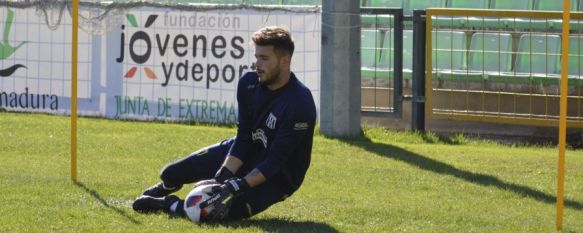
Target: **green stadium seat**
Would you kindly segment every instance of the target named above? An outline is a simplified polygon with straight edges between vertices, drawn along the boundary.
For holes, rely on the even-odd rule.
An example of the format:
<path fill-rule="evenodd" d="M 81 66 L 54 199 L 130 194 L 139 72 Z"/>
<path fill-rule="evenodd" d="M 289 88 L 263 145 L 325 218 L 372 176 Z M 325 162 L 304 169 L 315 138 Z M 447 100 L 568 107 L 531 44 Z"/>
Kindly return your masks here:
<path fill-rule="evenodd" d="M 375 71 L 379 69 L 378 64 L 380 58 L 382 47 L 382 36 L 380 30 L 364 29 L 361 32 L 361 77 L 375 77 Z"/>
<path fill-rule="evenodd" d="M 530 31 L 535 30 L 545 30 L 549 29 L 547 20 L 534 20 L 522 18 L 505 18 L 500 20 L 504 25 L 498 25 L 509 29 Z M 534 5 L 533 0 L 492 0 L 490 7 L 491 9 L 512 10 L 533 10 Z"/>
<path fill-rule="evenodd" d="M 366 5 L 369 7 L 378 7 L 397 8 L 402 8 L 403 6 L 403 0 L 367 0 L 367 1 Z"/>
<path fill-rule="evenodd" d="M 411 30 L 404 30 L 403 33 L 403 64 L 404 74 L 405 72 L 409 73 L 412 73 L 413 55 L 413 31 Z"/>
<path fill-rule="evenodd" d="M 441 26 L 459 28 L 499 28 L 499 26 L 504 27 L 504 23 L 500 22 L 496 19 L 485 19 L 474 17 L 443 17 L 442 19 L 438 18 L 434 21 L 436 26 Z M 449 0 L 447 7 L 450 8 L 460 8 L 483 9 L 488 9 L 489 7 L 490 0 Z"/>
<path fill-rule="evenodd" d="M 458 28 L 462 28 L 470 25 L 470 21 L 474 21 L 478 19 L 474 17 L 459 17 L 441 16 L 433 18 L 433 25 L 437 26 Z M 484 9 L 488 9 L 490 2 L 490 0 L 470 0 L 472 1 L 464 0 L 449 0 L 447 3 L 447 8 L 463 8 Z"/>
<path fill-rule="evenodd" d="M 511 82 L 516 83 L 553 84 L 557 84 L 560 77 L 560 53 L 561 41 L 560 36 L 556 35 L 534 34 L 523 34 L 520 38 L 516 57 L 514 71 Z"/>
<path fill-rule="evenodd" d="M 507 33 L 474 33 L 470 41 L 470 46 L 468 58 L 468 70 L 439 71 L 436 75 L 439 80 L 447 80 L 478 83 L 481 83 L 490 79 L 490 77 L 497 77 L 502 73 L 508 73 L 511 71 L 512 55 L 512 36 Z M 499 80 L 495 78 L 494 80 Z"/>
<path fill-rule="evenodd" d="M 570 30 L 575 33 L 572 34 L 579 34 L 583 33 L 583 20 L 577 19 L 571 19 L 570 24 Z M 562 19 L 558 19 L 554 20 L 549 20 L 548 24 L 551 29 L 558 33 L 561 33 L 562 29 Z M 583 7 L 583 6 L 579 6 L 582 7 Z"/>
<path fill-rule="evenodd" d="M 404 15 L 413 15 L 413 11 L 417 9 L 423 10 L 424 9 L 433 7 L 444 8 L 446 7 L 446 0 L 405 0 L 403 4 L 403 11 Z"/>
<path fill-rule="evenodd" d="M 504 18 L 488 17 L 463 17 L 441 16 L 433 16 L 433 26 L 439 27 L 452 28 L 459 28 L 469 30 L 480 28 L 497 30 L 498 29 L 506 29 L 509 23 L 513 22 L 513 19 Z"/>
<path fill-rule="evenodd" d="M 491 3 L 490 8 L 493 9 L 497 9 L 516 10 L 532 10 L 533 8 L 533 0 L 492 0 Z"/>
<path fill-rule="evenodd" d="M 440 79 L 445 80 L 453 80 L 458 81 L 480 83 L 486 80 L 491 76 L 497 77 L 501 73 L 506 73 L 511 72 L 512 50 L 512 38 L 511 34 L 505 33 L 474 33 L 471 38 L 468 59 L 468 69 L 460 71 L 453 71 L 449 77 L 447 72 L 438 73 Z"/>
<path fill-rule="evenodd" d="M 582 60 L 583 52 L 583 36 L 570 36 L 569 39 L 569 70 L 568 74 L 570 75 L 579 76 L 583 76 L 583 58 Z"/>
<path fill-rule="evenodd" d="M 523 22 L 521 28 L 528 30 L 532 28 L 536 30 L 544 30 L 546 31 L 551 30 L 558 31 L 562 30 L 562 19 L 555 19 L 543 20 L 537 19 L 530 22 Z M 563 1 L 549 0 L 535 0 L 534 7 L 533 9 L 539 11 L 563 11 Z M 574 0 L 576 1 L 571 1 L 571 11 L 577 11 L 578 7 L 578 0 Z M 572 21 L 572 24 L 578 22 Z M 525 28 L 526 25 L 530 28 Z M 521 21 L 526 21 L 525 19 Z"/>
<path fill-rule="evenodd" d="M 561 41 L 560 36 L 556 35 L 532 34 L 525 34 L 520 37 L 518 47 L 516 61 L 515 72 L 520 73 L 527 73 L 535 75 L 540 75 L 559 74 L 559 64 Z"/>
<path fill-rule="evenodd" d="M 569 39 L 569 68 L 568 70 L 569 80 L 568 84 L 570 85 L 583 86 L 583 57 L 582 59 L 583 53 L 583 36 L 570 36 Z"/>
<path fill-rule="evenodd" d="M 534 10 L 547 11 L 563 11 L 563 3 L 565 2 L 558 0 L 535 0 L 534 9 Z M 576 1 L 570 1 L 571 7 L 571 11 L 577 11 L 578 9 L 578 0 L 574 0 Z"/>
<path fill-rule="evenodd" d="M 468 61 L 468 69 L 472 72 L 511 72 L 512 50 L 512 38 L 511 34 L 503 33 L 476 33 L 472 35 L 470 46 Z"/>
<path fill-rule="evenodd" d="M 449 0 L 448 4 L 447 5 L 448 8 L 464 8 L 483 9 L 488 9 L 489 5 L 489 0 Z"/>
<path fill-rule="evenodd" d="M 432 37 L 432 60 L 433 68 L 439 70 L 461 70 L 465 69 L 466 65 L 466 52 L 467 48 L 466 41 L 466 36 L 464 32 L 458 31 L 434 31 Z"/>
<path fill-rule="evenodd" d="M 393 70 L 394 72 L 394 31 L 390 30 L 385 33 L 382 52 L 381 57 L 376 70 L 375 71 L 375 76 L 378 78 L 392 78 L 394 75 Z M 412 73 L 412 63 L 413 35 L 413 31 L 409 30 L 404 30 L 403 33 L 403 79 L 411 79 Z"/>
<path fill-rule="evenodd" d="M 393 28 L 394 26 L 394 16 L 392 15 L 361 15 L 361 23 L 364 28 L 370 27 L 375 28 Z"/>
<path fill-rule="evenodd" d="M 461 31 L 434 31 L 432 34 L 432 64 L 434 76 L 437 80 L 450 80 L 455 77 L 455 73 L 465 72 L 466 66 L 467 39 L 465 33 Z"/>

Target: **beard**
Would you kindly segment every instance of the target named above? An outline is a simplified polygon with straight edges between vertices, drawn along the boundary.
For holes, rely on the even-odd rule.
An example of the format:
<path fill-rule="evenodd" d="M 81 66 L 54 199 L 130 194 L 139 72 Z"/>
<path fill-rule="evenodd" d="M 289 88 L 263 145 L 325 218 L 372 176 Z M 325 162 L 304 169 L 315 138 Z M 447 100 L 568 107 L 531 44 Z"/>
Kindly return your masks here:
<path fill-rule="evenodd" d="M 263 75 L 268 75 L 265 79 L 261 79 L 260 77 L 259 81 L 260 83 L 267 86 L 272 84 L 276 82 L 279 78 L 281 71 L 279 65 L 273 69 L 269 74 L 263 73 Z"/>

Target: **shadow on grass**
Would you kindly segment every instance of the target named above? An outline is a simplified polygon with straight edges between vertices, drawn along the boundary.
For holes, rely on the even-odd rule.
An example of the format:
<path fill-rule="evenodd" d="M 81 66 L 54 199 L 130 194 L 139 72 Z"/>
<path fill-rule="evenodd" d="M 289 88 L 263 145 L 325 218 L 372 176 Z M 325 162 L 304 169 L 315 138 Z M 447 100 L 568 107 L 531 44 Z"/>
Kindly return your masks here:
<path fill-rule="evenodd" d="M 243 228 L 256 227 L 261 229 L 266 232 L 276 232 L 280 233 L 291 232 L 299 232 L 306 233 L 304 232 L 327 233 L 338 233 L 338 231 L 329 225 L 325 223 L 314 222 L 310 221 L 297 221 L 274 218 L 272 219 L 256 219 L 234 220 L 224 222 L 216 223 L 206 223 L 208 224 L 218 226 L 223 226 L 235 228 Z"/>
<path fill-rule="evenodd" d="M 420 133 L 420 135 L 424 142 L 431 144 L 442 143 L 448 145 L 459 145 L 463 144 L 462 140 L 464 140 L 463 136 L 460 135 L 462 134 L 457 134 L 452 136 L 436 135 L 430 135 L 426 133 Z"/>
<path fill-rule="evenodd" d="M 380 156 L 404 162 L 421 169 L 439 174 L 452 176 L 459 179 L 472 183 L 484 186 L 489 186 L 508 191 L 542 202 L 549 204 L 556 204 L 556 196 L 545 193 L 524 185 L 506 182 L 494 176 L 467 171 L 457 168 L 446 163 L 442 162 L 405 150 L 401 148 L 386 144 L 372 142 L 369 138 L 363 137 L 356 137 L 358 138 L 339 139 L 348 144 L 359 147 L 365 150 Z M 565 207 L 577 210 L 583 210 L 583 203 L 572 200 L 565 199 Z"/>
<path fill-rule="evenodd" d="M 110 205 L 106 200 L 102 198 L 100 194 L 96 191 L 87 187 L 86 185 L 81 182 L 77 181 L 74 181 L 74 184 L 79 187 L 92 196 L 104 206 L 112 210 L 129 221 L 134 224 L 140 224 L 140 222 L 133 218 L 123 210 L 117 207 Z"/>

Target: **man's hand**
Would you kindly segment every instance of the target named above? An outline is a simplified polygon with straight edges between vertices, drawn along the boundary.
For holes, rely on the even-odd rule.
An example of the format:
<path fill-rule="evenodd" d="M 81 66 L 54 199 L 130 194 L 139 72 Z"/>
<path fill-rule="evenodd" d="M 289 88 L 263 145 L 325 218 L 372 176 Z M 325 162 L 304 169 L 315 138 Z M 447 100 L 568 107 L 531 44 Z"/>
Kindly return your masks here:
<path fill-rule="evenodd" d="M 223 166 L 218 170 L 213 178 L 199 181 L 194 184 L 193 188 L 204 185 L 213 185 L 217 184 L 219 185 L 224 182 L 228 179 L 234 176 L 234 174 L 227 168 Z"/>
<path fill-rule="evenodd" d="M 218 220 L 226 218 L 228 215 L 232 200 L 234 196 L 243 192 L 249 189 L 249 185 L 244 179 L 238 178 L 231 178 L 222 185 L 216 189 L 213 196 L 200 204 L 200 208 L 204 209 L 208 207 L 212 207 L 207 217 L 208 220 Z"/>
<path fill-rule="evenodd" d="M 212 179 L 208 179 L 199 181 L 194 184 L 193 188 L 195 188 L 199 186 L 208 185 L 213 185 L 217 184 L 220 185 L 220 183 L 213 178 Z"/>
<path fill-rule="evenodd" d="M 231 178 L 234 176 L 234 173 L 225 166 L 223 166 L 219 168 L 219 169 L 216 173 L 214 177 L 214 178 L 217 182 L 222 183 Z"/>

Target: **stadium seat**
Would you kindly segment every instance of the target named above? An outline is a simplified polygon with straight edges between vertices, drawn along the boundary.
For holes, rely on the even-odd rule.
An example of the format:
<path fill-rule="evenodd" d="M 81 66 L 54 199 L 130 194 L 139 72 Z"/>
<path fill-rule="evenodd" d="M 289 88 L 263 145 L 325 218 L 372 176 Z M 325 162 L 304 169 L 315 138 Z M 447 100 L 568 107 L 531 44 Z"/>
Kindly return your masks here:
<path fill-rule="evenodd" d="M 471 38 L 468 62 L 468 67 L 469 71 L 482 73 L 483 72 L 511 72 L 512 50 L 512 38 L 511 34 L 503 33 L 475 33 Z"/>
<path fill-rule="evenodd" d="M 369 7 L 378 7 L 397 8 L 402 8 L 403 6 L 403 0 L 368 0 L 366 4 Z"/>
<path fill-rule="evenodd" d="M 492 0 L 491 3 L 490 8 L 493 9 L 497 9 L 516 10 L 532 10 L 533 8 L 533 0 Z"/>
<path fill-rule="evenodd" d="M 560 36 L 556 35 L 532 34 L 525 34 L 520 37 L 517 53 L 515 72 L 519 73 L 540 74 L 544 75 L 555 74 L 559 74 L 559 64 L 561 41 Z"/>
<path fill-rule="evenodd" d="M 464 32 L 458 31 L 434 31 L 432 37 L 432 58 L 433 68 L 439 70 L 460 70 L 465 69 L 466 59 L 466 36 Z"/>
<path fill-rule="evenodd" d="M 552 19 L 544 20 L 538 19 L 534 20 L 534 19 L 527 23 L 525 22 L 521 24 L 528 26 L 530 28 L 525 28 L 525 26 L 520 26 L 520 27 L 528 30 L 532 28 L 538 30 L 546 30 L 544 31 L 551 30 L 558 31 L 562 30 L 562 19 Z M 543 0 L 535 0 L 533 9 L 539 11 L 563 11 L 563 1 Z M 577 11 L 578 7 L 578 0 L 574 0 L 576 1 L 571 1 L 571 11 Z M 580 23 L 574 20 L 570 24 L 578 24 Z M 579 25 L 574 26 L 577 28 Z"/>
<path fill-rule="evenodd" d="M 506 18 L 499 20 L 503 23 L 501 26 L 509 29 L 530 31 L 535 30 L 548 30 L 549 28 L 548 22 L 545 20 L 533 20 L 525 18 Z M 491 9 L 512 10 L 533 10 L 534 5 L 533 0 L 492 0 L 490 7 Z"/>
<path fill-rule="evenodd" d="M 385 33 L 383 47 L 380 60 L 378 63 L 376 71 L 376 77 L 381 78 L 392 78 L 394 69 L 394 30 L 390 30 Z M 413 35 L 413 31 L 409 30 L 403 30 L 403 59 L 402 63 L 403 65 L 403 79 L 411 79 L 412 73 L 412 63 Z"/>
<path fill-rule="evenodd" d="M 408 73 L 411 74 L 412 72 L 413 56 L 413 31 L 411 30 L 404 30 L 403 33 L 403 65 L 404 73 Z M 404 74 L 406 79 L 407 75 Z"/>
<path fill-rule="evenodd" d="M 442 80 L 454 80 L 458 82 L 469 82 L 480 83 L 487 80 L 491 77 L 495 77 L 494 80 L 497 80 L 501 73 L 508 73 L 511 71 L 512 51 L 512 38 L 511 34 L 505 33 L 474 33 L 471 38 L 468 59 L 468 69 L 448 72 L 440 71 L 438 74 L 438 78 Z"/>
<path fill-rule="evenodd" d="M 361 32 L 361 77 L 376 77 L 375 70 L 379 69 L 378 64 L 382 48 L 382 43 L 381 30 L 362 29 Z"/>
<path fill-rule="evenodd" d="M 534 9 L 534 10 L 547 11 L 563 11 L 563 1 L 551 0 L 535 0 Z M 570 1 L 571 7 L 571 11 L 577 11 L 578 9 L 578 0 L 574 0 L 576 1 Z"/>
<path fill-rule="evenodd" d="M 433 17 L 433 25 L 438 26 L 458 28 L 462 28 L 466 26 L 470 26 L 472 21 L 477 21 L 478 19 L 474 17 L 459 17 L 442 16 L 438 17 Z M 488 9 L 489 5 L 489 0 L 470 0 L 472 1 L 464 0 L 450 0 L 446 3 L 448 8 L 463 8 L 484 9 Z M 480 22 L 475 22 L 476 25 Z"/>
<path fill-rule="evenodd" d="M 432 64 L 434 77 L 438 80 L 450 80 L 456 77 L 455 73 L 465 72 L 466 66 L 467 39 L 465 33 L 461 31 L 434 31 L 432 34 Z"/>
<path fill-rule="evenodd" d="M 453 78 L 453 74 L 466 68 L 466 36 L 464 32 L 458 31 L 434 31 L 432 34 L 432 64 L 434 76 L 436 79 L 443 80 L 447 80 Z"/>
<path fill-rule="evenodd" d="M 418 9 L 422 10 L 427 8 L 436 7 L 445 8 L 446 6 L 446 0 L 405 0 L 403 4 L 403 9 L 404 15 L 413 15 L 413 11 L 417 9 Z"/>
<path fill-rule="evenodd" d="M 581 34 L 583 31 L 583 19 L 577 19 L 571 18 L 570 25 L 570 31 L 574 34 Z M 553 29 L 555 33 L 561 33 L 562 29 L 562 19 L 557 19 L 553 20 L 549 20 L 549 27 Z M 583 4 L 580 4 L 581 12 L 576 12 L 579 13 L 583 12 Z"/>
<path fill-rule="evenodd" d="M 514 70 L 514 79 L 521 83 L 529 82 L 539 84 L 557 84 L 560 77 L 560 51 L 561 43 L 560 36 L 556 35 L 534 34 L 525 34 L 521 36 L 519 41 Z"/>
<path fill-rule="evenodd" d="M 568 74 L 570 75 L 577 76 L 583 76 L 583 58 L 582 60 L 583 52 L 583 36 L 570 36 L 569 39 L 569 70 Z"/>
<path fill-rule="evenodd" d="M 448 4 L 447 5 L 448 8 L 464 8 L 483 9 L 488 9 L 489 5 L 489 0 L 449 0 Z"/>
<path fill-rule="evenodd" d="M 394 16 L 392 15 L 361 15 L 361 23 L 363 28 L 393 28 L 394 26 Z"/>
<path fill-rule="evenodd" d="M 569 80 L 568 84 L 572 86 L 576 85 L 577 86 L 583 86 L 583 57 L 582 59 L 583 53 L 583 36 L 569 36 L 569 42 L 570 46 L 569 49 L 569 71 L 568 69 Z"/>

